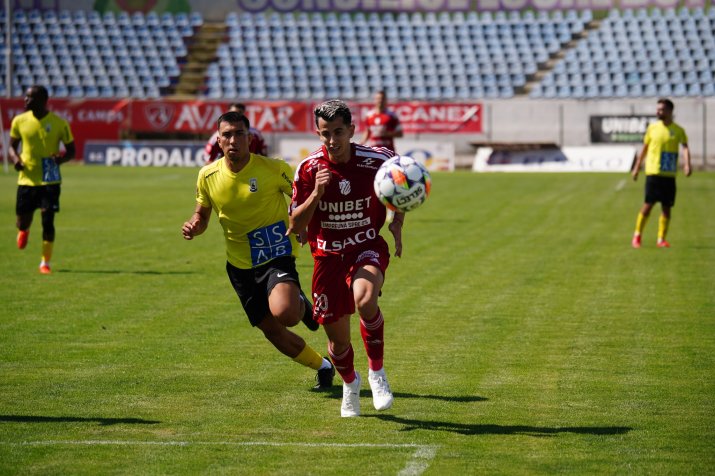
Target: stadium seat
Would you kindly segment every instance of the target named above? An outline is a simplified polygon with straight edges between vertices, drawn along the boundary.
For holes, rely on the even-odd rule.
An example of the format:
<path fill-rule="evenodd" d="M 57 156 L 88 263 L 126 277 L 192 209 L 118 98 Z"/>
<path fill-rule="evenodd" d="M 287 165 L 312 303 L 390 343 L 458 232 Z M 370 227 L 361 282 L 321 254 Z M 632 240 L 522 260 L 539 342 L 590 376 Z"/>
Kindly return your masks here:
<path fill-rule="evenodd" d="M 214 73 L 241 65 L 255 69 L 256 95 L 304 97 L 308 88 L 311 98 L 332 92 L 346 97 L 367 97 L 380 86 L 404 97 L 422 95 L 429 98 L 510 97 L 521 92 L 541 69 L 542 83 L 530 88 L 530 97 L 636 97 L 647 94 L 700 95 L 710 91 L 715 64 L 714 8 L 612 10 L 588 36 L 579 36 L 593 16 L 590 10 L 546 12 L 477 12 L 375 13 L 227 13 L 228 40 L 218 50 L 217 59 L 208 69 Z M 100 96 L 127 86 L 131 94 L 147 95 L 165 91 L 180 73 L 179 63 L 188 53 L 186 42 L 203 22 L 200 14 L 118 13 L 74 10 L 44 11 L 18 9 L 13 14 L 18 33 L 12 40 L 16 67 L 24 79 L 46 77 L 54 91 L 66 86 L 71 96 L 73 87 L 68 77 L 62 80 L 51 67 L 53 55 L 64 70 L 86 76 L 85 67 L 106 75 L 107 83 L 94 80 L 80 86 L 95 86 Z M 329 76 L 346 69 L 354 71 L 378 69 L 383 75 L 367 73 L 359 83 L 352 75 L 335 83 L 319 80 L 314 91 L 306 70 L 318 68 Z M 112 68 L 119 67 L 140 82 L 123 86 Z M 337 33 L 330 38 L 336 48 L 323 55 L 314 53 L 329 44 L 328 27 Z M 207 94 L 223 94 L 229 82 L 204 88 Z M 547 68 L 549 58 L 564 51 L 564 58 L 556 62 L 551 74 Z M 661 48 L 660 37 L 669 37 L 673 48 Z M 95 94 L 93 89 L 78 91 L 83 96 Z M 565 47 L 574 38 L 576 48 Z M 280 66 L 298 66 L 293 71 Z M 383 33 L 383 41 L 374 40 Z"/>
<path fill-rule="evenodd" d="M 176 77 L 180 72 L 178 65 L 179 58 L 186 54 L 186 46 L 179 31 L 169 26 L 173 21 L 173 15 L 164 15 L 161 20 L 155 13 L 128 15 L 125 11 L 116 15 L 110 11 L 103 14 L 94 11 L 72 10 L 46 11 L 42 14 L 33 10 L 26 13 L 20 9 L 14 11 L 13 16 L 18 19 L 17 34 L 13 38 L 13 42 L 18 44 L 18 53 L 13 62 L 18 73 L 39 75 L 50 90 L 71 96 L 88 97 L 105 97 L 109 94 L 120 94 L 125 92 L 116 88 L 119 83 L 113 68 L 120 67 L 128 74 L 134 74 L 137 66 L 142 74 L 148 61 L 152 66 L 151 73 L 162 78 L 161 85 L 165 86 L 168 78 Z M 158 86 L 153 78 L 146 75 L 148 93 L 155 94 Z M 165 56 L 159 59 L 157 47 Z M 30 67 L 30 71 L 24 71 L 25 65 Z M 58 74 L 58 67 L 66 76 Z M 163 21 L 167 26 L 166 30 L 162 29 Z"/>

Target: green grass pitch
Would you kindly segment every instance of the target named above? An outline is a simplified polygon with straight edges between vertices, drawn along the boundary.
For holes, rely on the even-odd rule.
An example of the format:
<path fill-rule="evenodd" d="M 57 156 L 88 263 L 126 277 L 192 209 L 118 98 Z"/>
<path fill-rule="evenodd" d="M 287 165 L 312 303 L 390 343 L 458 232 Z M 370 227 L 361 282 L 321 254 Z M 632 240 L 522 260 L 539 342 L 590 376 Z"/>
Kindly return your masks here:
<path fill-rule="evenodd" d="M 403 258 L 391 262 L 381 303 L 386 321 L 386 367 L 396 400 L 391 411 L 374 412 L 367 384 L 362 390 L 362 418 L 340 419 L 340 382 L 328 393 L 312 393 L 315 373 L 278 354 L 249 324 L 225 275 L 223 239 L 215 216 L 206 234 L 189 243 L 181 238 L 180 228 L 194 208 L 195 169 L 125 169 L 66 166 L 52 276 L 39 275 L 41 224 L 37 214 L 26 251 L 15 249 L 15 173 L 0 176 L 0 474 L 307 474 L 416 475 L 600 473 L 628 474 L 713 474 L 715 457 L 715 173 L 678 177 L 679 192 L 669 236 L 672 249 L 656 249 L 657 215 L 649 219 L 641 250 L 630 249 L 630 240 L 644 185 L 618 174 L 510 174 L 434 173 L 432 195 L 423 207 L 407 214 Z M 323 353 L 326 337 L 300 325 L 295 329 Z M 353 324 L 357 368 L 365 373 L 367 364 L 354 317 Z M 304 285 L 310 283 L 311 259 L 305 248 L 298 263 Z"/>

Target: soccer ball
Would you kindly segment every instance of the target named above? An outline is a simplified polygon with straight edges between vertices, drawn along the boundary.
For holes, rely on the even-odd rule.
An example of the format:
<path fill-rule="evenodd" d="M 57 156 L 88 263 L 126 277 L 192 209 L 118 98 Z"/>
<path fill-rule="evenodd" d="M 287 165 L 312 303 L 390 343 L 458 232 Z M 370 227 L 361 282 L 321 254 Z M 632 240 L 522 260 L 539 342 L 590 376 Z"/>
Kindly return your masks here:
<path fill-rule="evenodd" d="M 375 174 L 374 187 L 376 195 L 385 206 L 392 211 L 403 212 L 411 211 L 421 205 L 426 199 L 429 194 L 431 186 L 431 176 L 424 166 L 409 156 L 395 156 L 383 163 Z"/>

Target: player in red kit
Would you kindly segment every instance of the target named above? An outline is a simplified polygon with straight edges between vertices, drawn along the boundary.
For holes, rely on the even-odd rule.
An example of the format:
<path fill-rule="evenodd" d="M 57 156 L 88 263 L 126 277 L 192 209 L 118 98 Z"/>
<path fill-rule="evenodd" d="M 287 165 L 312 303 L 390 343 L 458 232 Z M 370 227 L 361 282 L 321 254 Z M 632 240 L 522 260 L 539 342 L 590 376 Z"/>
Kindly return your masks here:
<path fill-rule="evenodd" d="M 395 150 L 394 139 L 402 137 L 403 133 L 400 122 L 396 114 L 392 111 L 387 109 L 387 97 L 385 91 L 378 91 L 375 95 L 375 108 L 368 113 L 364 120 L 364 133 L 362 143 L 372 147 L 384 147 L 389 149 L 394 152 Z"/>
<path fill-rule="evenodd" d="M 314 110 L 317 132 L 323 146 L 302 161 L 295 172 L 291 210 L 291 232 L 307 232 L 307 238 L 314 260 L 313 290 L 315 319 L 323 325 L 329 341 L 329 355 L 344 381 L 341 417 L 351 417 L 360 415 L 359 396 L 361 377 L 354 367 L 354 354 L 350 336 L 350 317 L 357 310 L 360 317 L 361 336 L 367 353 L 369 366 L 368 380 L 372 390 L 374 407 L 378 410 L 391 408 L 393 397 L 383 367 L 383 351 L 384 319 L 377 302 L 389 261 L 388 245 L 379 232 L 385 222 L 386 210 L 374 194 L 373 181 L 378 167 L 395 153 L 385 148 L 373 148 L 351 143 L 355 130 L 350 109 L 343 101 L 333 100 L 322 103 Z M 395 256 L 401 256 L 404 215 L 398 213 L 389 227 L 395 241 Z"/>
<path fill-rule="evenodd" d="M 263 156 L 267 156 L 267 145 L 262 135 L 259 130 L 250 126 L 249 133 L 250 140 L 249 145 L 249 152 L 252 153 Z M 218 143 L 218 132 L 215 132 L 208 141 L 205 147 L 204 155 L 206 163 L 210 163 L 223 156 L 224 155 Z M 228 111 L 235 111 L 245 116 L 246 106 L 240 103 L 234 103 L 229 106 Z"/>

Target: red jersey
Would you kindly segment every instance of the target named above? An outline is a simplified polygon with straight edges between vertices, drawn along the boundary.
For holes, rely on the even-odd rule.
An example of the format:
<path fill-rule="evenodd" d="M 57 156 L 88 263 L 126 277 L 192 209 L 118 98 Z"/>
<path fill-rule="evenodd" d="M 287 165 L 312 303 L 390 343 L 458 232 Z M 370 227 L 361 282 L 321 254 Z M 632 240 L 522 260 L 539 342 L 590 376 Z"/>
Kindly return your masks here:
<path fill-rule="evenodd" d="M 401 130 L 401 125 L 397 116 L 394 112 L 387 110 L 381 113 L 373 109 L 366 116 L 364 121 L 364 126 L 368 132 L 368 136 L 367 145 L 373 147 L 385 147 L 395 152 L 394 139 L 391 137 L 385 137 L 385 132 L 395 132 Z"/>
<path fill-rule="evenodd" d="M 251 137 L 251 141 L 249 147 L 250 152 L 258 155 L 267 156 L 267 145 L 261 133 L 256 128 L 249 128 L 249 133 Z M 211 136 L 205 147 L 204 156 L 207 163 L 211 163 L 224 154 L 218 144 L 218 131 Z"/>
<path fill-rule="evenodd" d="M 328 168 L 332 174 L 331 179 L 308 225 L 308 240 L 313 256 L 325 256 L 356 252 L 369 247 L 374 240 L 381 239 L 379 232 L 385 222 L 386 209 L 375 194 L 373 182 L 377 170 L 383 162 L 396 154 L 385 148 L 373 148 L 351 143 L 351 159 L 345 164 L 337 164 L 329 160 L 326 148 L 322 147 L 303 160 L 296 170 L 293 186 L 292 208 L 299 206 L 308 198 L 315 188 L 315 175 L 320 166 Z"/>

